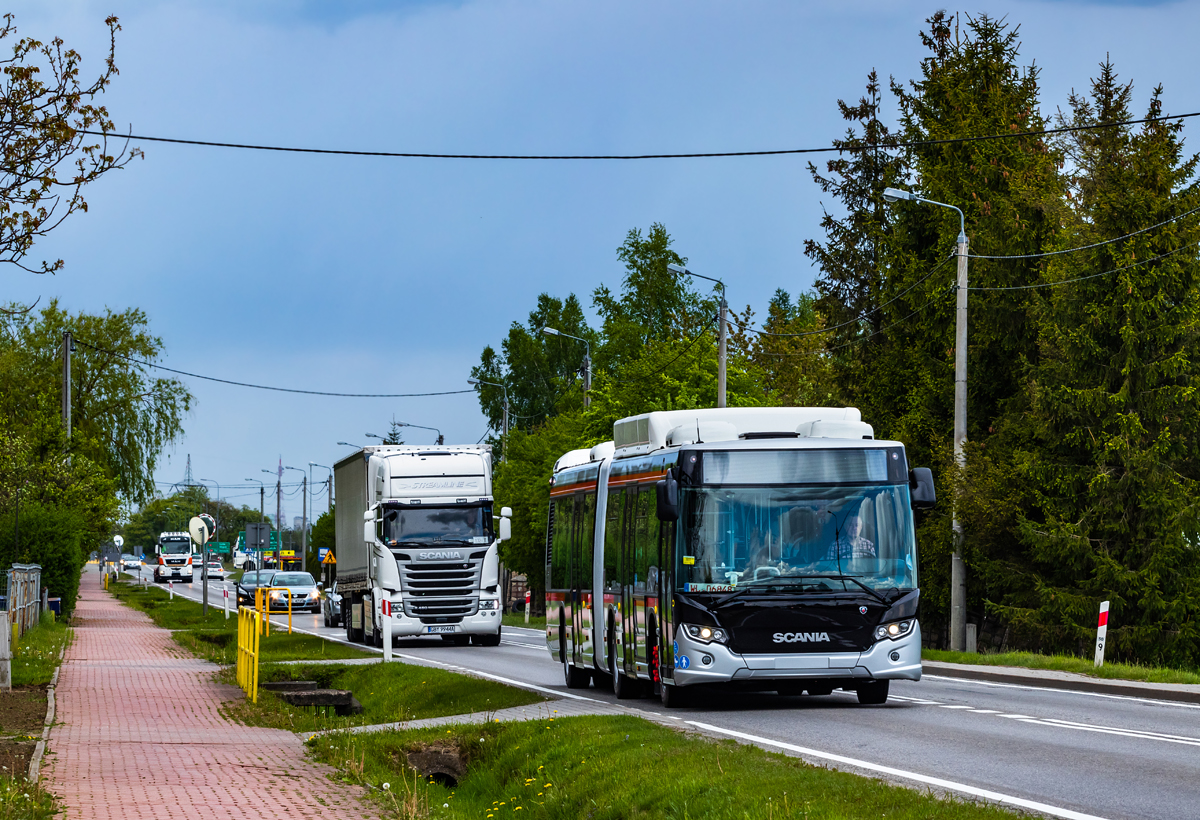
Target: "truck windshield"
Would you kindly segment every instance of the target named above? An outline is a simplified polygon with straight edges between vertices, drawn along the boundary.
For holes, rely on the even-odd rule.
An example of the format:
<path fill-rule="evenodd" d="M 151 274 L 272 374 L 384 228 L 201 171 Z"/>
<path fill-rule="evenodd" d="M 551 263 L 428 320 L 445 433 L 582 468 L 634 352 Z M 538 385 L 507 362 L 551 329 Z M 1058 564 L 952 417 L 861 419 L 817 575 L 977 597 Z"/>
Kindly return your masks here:
<path fill-rule="evenodd" d="M 175 555 L 192 553 L 190 541 L 181 539 L 177 540 L 164 540 L 161 545 L 161 550 L 162 554 Z"/>
<path fill-rule="evenodd" d="M 490 504 L 473 506 L 459 505 L 451 507 L 390 507 L 385 510 L 382 521 L 382 539 L 389 547 L 409 543 L 443 543 L 450 542 L 474 544 L 489 544 L 492 539 L 491 525 L 492 513 Z"/>
<path fill-rule="evenodd" d="M 749 586 L 776 587 L 803 592 L 861 591 L 861 584 L 875 590 L 916 588 L 915 546 L 908 484 L 865 482 L 861 479 L 888 480 L 887 471 L 840 469 L 842 480 L 858 478 L 855 482 L 772 486 L 786 471 L 775 465 L 750 477 L 743 468 L 721 465 L 725 477 L 769 479 L 756 486 L 705 486 L 681 489 L 677 577 L 680 590 L 688 592 L 724 592 Z M 794 479 L 822 480 L 810 471 L 801 471 Z M 705 462 L 705 480 L 712 475 Z"/>

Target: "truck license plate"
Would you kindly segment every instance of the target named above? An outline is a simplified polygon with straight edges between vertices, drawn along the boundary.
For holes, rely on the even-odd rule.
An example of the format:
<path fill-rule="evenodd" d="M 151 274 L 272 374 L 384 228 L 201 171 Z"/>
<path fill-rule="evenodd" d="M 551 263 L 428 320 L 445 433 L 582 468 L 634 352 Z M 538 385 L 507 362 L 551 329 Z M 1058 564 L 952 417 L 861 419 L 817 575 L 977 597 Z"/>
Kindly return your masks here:
<path fill-rule="evenodd" d="M 427 634 L 438 634 L 453 633 L 455 630 L 455 626 L 426 626 Z"/>

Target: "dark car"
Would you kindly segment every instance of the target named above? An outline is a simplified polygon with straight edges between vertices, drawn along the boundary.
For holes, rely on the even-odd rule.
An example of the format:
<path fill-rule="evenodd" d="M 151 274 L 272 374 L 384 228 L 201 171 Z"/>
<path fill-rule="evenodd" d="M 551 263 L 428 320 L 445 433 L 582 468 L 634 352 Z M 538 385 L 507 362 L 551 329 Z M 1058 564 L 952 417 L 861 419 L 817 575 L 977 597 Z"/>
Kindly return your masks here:
<path fill-rule="evenodd" d="M 335 580 L 330 588 L 323 591 L 323 596 L 322 607 L 324 618 L 324 625 L 327 627 L 336 627 L 342 625 L 341 596 L 338 590 L 338 582 Z"/>
<path fill-rule="evenodd" d="M 255 606 L 255 590 L 261 587 L 270 587 L 272 577 L 276 574 L 275 570 L 246 571 L 236 585 L 237 606 Z"/>

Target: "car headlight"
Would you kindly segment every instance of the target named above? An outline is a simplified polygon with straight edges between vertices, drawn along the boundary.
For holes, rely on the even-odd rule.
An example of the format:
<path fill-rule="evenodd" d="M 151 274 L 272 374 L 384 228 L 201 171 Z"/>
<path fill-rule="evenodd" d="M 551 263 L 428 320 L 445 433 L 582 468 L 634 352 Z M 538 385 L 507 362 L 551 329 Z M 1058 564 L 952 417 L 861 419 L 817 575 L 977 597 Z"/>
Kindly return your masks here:
<path fill-rule="evenodd" d="M 495 610 L 497 607 L 497 601 L 493 599 L 491 600 L 481 600 L 479 603 L 479 609 L 485 611 Z"/>
<path fill-rule="evenodd" d="M 281 590 L 277 590 L 270 593 L 270 597 L 277 600 L 285 596 L 286 592 Z"/>
<path fill-rule="evenodd" d="M 890 639 L 898 639 L 906 636 L 911 633 L 916 620 L 905 620 L 877 626 L 874 634 L 877 640 Z"/>
<path fill-rule="evenodd" d="M 727 634 L 725 630 L 721 628 L 712 626 L 701 626 L 689 624 L 684 624 L 683 628 L 688 636 L 697 641 L 704 643 L 718 642 L 723 643 L 727 641 Z"/>

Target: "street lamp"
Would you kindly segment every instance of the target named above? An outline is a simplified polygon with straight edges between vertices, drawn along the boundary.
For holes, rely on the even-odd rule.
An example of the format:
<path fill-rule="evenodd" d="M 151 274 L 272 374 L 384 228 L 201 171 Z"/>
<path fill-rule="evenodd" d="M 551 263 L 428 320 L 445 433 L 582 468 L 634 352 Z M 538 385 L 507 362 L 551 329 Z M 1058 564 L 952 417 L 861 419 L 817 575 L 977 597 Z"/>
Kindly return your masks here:
<path fill-rule="evenodd" d="M 503 392 L 503 417 L 501 441 L 502 445 L 502 454 L 501 461 L 506 462 L 506 443 L 509 424 L 509 400 L 506 386 L 502 384 L 484 381 L 472 378 L 468 378 L 468 383 L 477 386 L 491 386 L 500 388 Z"/>
<path fill-rule="evenodd" d="M 723 408 L 727 406 L 726 397 L 727 325 L 727 315 L 728 309 L 725 285 L 721 280 L 695 273 L 681 266 L 668 264 L 668 270 L 678 275 L 686 275 L 707 280 L 715 283 L 720 287 L 721 297 L 719 305 L 718 371 L 718 385 L 717 408 Z"/>
<path fill-rule="evenodd" d="M 402 422 L 393 422 L 400 427 L 409 427 L 434 431 L 438 434 L 437 437 L 436 444 L 440 445 L 444 444 L 444 437 L 439 429 L 435 427 L 430 427 Z"/>
<path fill-rule="evenodd" d="M 202 570 L 202 592 L 203 612 L 207 615 L 208 601 L 208 582 L 209 578 L 208 565 L 209 555 L 211 549 L 208 542 L 201 546 Z M 216 539 L 219 545 L 219 533 L 221 522 L 220 496 L 221 492 L 219 483 L 213 480 L 199 478 L 198 481 L 202 483 L 213 483 L 217 488 L 216 525 Z"/>
<path fill-rule="evenodd" d="M 310 482 L 310 493 L 312 488 L 311 473 L 312 466 L 320 467 L 329 471 L 329 475 L 327 489 L 327 495 L 328 507 L 327 512 L 331 511 L 332 503 L 332 476 L 333 472 L 332 468 L 309 461 Z"/>
<path fill-rule="evenodd" d="M 349 446 L 360 450 L 363 446 L 343 441 L 340 441 L 336 444 L 343 446 Z"/>
<path fill-rule="evenodd" d="M 883 193 L 884 200 L 890 203 L 909 201 L 949 208 L 957 212 L 960 218 L 960 232 L 957 238 L 957 264 L 954 410 L 954 456 L 960 472 L 966 463 L 963 446 L 966 436 L 967 412 L 967 351 L 968 329 L 967 313 L 968 295 L 968 241 L 965 231 L 965 219 L 962 210 L 952 205 L 923 198 L 911 192 L 895 188 L 886 188 Z M 954 548 L 952 556 L 950 643 L 952 651 L 966 651 L 966 574 L 962 556 L 964 533 L 955 506 L 952 512 L 952 525 Z"/>
<path fill-rule="evenodd" d="M 308 497 L 307 499 L 308 477 L 303 469 L 284 466 L 283 469 L 297 471 L 302 473 L 302 505 L 301 528 L 301 572 L 306 571 L 307 533 Z"/>
<path fill-rule="evenodd" d="M 584 406 L 586 410 L 590 405 L 591 370 L 590 347 L 590 342 L 586 339 L 568 334 L 548 326 L 546 326 L 541 329 L 544 334 L 564 337 L 580 341 L 585 344 L 585 356 L 583 366 L 584 390 Z"/>

